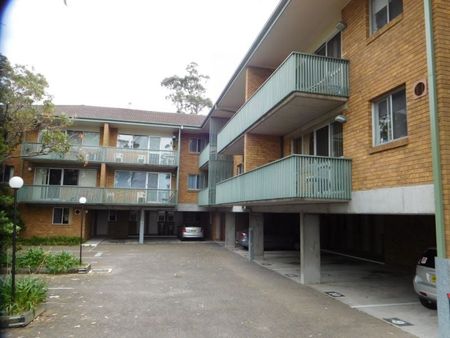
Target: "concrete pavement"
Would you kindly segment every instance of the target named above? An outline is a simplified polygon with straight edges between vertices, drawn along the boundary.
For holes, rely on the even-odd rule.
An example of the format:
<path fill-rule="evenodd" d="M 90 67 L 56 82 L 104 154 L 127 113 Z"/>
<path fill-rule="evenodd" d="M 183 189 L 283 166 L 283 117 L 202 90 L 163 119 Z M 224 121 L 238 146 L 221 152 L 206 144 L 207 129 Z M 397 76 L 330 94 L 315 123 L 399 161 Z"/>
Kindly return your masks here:
<path fill-rule="evenodd" d="M 85 250 L 85 260 L 93 263 L 94 272 L 84 275 L 47 276 L 50 286 L 48 310 L 26 328 L 10 330 L 6 337 L 84 337 L 296 337 L 412 337 L 399 329 L 354 309 L 314 290 L 296 283 L 262 267 L 252 263 L 214 243 L 193 242 L 138 245 L 129 244 L 119 245 L 102 243 L 96 247 Z"/>

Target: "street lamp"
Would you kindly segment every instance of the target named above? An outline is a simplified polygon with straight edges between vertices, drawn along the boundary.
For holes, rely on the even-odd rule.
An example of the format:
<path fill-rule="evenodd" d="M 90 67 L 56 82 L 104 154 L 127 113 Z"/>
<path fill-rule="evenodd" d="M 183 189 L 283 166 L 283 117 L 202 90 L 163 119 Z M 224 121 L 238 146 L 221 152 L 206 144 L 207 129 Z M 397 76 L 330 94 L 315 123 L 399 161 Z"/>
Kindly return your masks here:
<path fill-rule="evenodd" d="M 85 205 L 87 201 L 86 197 L 81 197 L 79 198 L 79 202 L 81 205 L 81 216 L 80 235 L 80 253 L 79 260 L 80 266 L 82 263 L 82 244 L 83 234 L 84 216 L 85 216 L 84 205 Z"/>
<path fill-rule="evenodd" d="M 15 301 L 15 285 L 16 263 L 16 242 L 17 232 L 16 228 L 17 218 L 17 191 L 23 186 L 24 182 L 22 178 L 18 176 L 13 176 L 9 181 L 9 186 L 13 189 L 14 193 L 14 203 L 13 226 L 12 250 L 12 261 L 11 276 L 12 290 L 11 297 L 13 304 Z"/>

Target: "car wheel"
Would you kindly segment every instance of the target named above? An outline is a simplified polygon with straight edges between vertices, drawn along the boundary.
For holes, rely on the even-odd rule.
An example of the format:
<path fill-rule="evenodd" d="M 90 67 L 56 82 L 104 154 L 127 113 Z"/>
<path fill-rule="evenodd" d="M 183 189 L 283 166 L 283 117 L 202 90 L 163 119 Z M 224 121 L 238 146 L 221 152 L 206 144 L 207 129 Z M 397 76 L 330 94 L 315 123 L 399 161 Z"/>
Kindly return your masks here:
<path fill-rule="evenodd" d="M 434 302 L 430 300 L 425 298 L 419 297 L 419 299 L 422 305 L 429 309 L 437 310 L 437 304 Z"/>

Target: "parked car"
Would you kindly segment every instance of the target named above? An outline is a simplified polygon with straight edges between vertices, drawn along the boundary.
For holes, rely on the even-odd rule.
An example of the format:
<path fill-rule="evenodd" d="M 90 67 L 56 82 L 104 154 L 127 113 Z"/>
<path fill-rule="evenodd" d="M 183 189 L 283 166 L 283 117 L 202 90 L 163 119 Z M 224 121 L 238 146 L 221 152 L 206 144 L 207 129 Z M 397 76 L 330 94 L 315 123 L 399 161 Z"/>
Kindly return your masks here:
<path fill-rule="evenodd" d="M 299 240 L 298 236 L 294 236 L 289 234 L 285 234 L 281 233 L 282 234 L 264 234 L 264 249 L 269 250 L 286 249 L 299 250 Z M 241 231 L 236 231 L 236 244 L 241 246 L 244 248 L 248 249 L 249 241 L 248 230 Z"/>
<path fill-rule="evenodd" d="M 201 226 L 193 225 L 183 225 L 185 226 L 178 227 L 178 236 L 180 240 L 189 239 L 204 239 L 204 231 L 202 227 Z"/>
<path fill-rule="evenodd" d="M 418 294 L 421 304 L 428 308 L 432 309 L 436 309 L 437 305 L 436 294 L 436 282 L 435 259 L 437 252 L 435 248 L 428 248 L 419 259 L 416 266 L 416 274 L 413 281 L 415 292 Z"/>

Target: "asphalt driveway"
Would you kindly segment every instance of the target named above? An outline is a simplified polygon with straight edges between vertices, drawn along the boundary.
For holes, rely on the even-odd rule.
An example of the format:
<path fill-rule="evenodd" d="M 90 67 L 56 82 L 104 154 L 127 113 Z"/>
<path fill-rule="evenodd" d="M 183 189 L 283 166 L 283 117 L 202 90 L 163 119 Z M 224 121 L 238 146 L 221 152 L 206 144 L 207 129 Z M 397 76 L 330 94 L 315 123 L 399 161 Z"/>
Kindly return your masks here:
<path fill-rule="evenodd" d="M 252 263 L 214 243 L 195 242 L 181 243 L 174 242 L 142 245 L 130 244 L 101 244 L 94 248 L 84 249 L 85 260 L 93 263 L 94 271 L 86 275 L 69 275 L 48 277 L 50 287 L 47 311 L 27 327 L 8 331 L 6 337 L 112 337 L 327 337 L 412 337 L 399 329 L 341 303 L 308 287 L 304 287 L 274 272 Z"/>

